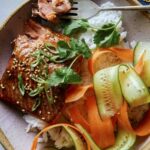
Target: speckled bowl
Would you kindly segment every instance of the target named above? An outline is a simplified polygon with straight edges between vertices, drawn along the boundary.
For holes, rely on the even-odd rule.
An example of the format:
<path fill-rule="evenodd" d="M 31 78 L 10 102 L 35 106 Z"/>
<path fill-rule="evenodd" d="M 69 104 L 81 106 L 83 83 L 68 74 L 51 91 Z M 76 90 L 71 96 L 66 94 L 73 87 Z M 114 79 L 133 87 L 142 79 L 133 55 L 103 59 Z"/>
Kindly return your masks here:
<path fill-rule="evenodd" d="M 31 14 L 31 10 L 32 2 L 34 1 L 27 0 L 30 2 L 28 2 L 22 6 L 10 15 L 10 16 L 3 24 L 0 28 L 0 78 L 6 67 L 9 58 L 12 52 L 11 42 L 12 42 L 15 37 L 23 32 L 23 26 L 25 22 L 29 17 Z M 25 133 L 25 128 L 27 124 L 26 124 L 22 118 L 22 114 L 19 113 L 12 109 L 11 106 L 7 106 L 7 105 L 0 102 L 0 129 L 1 127 L 14 147 L 15 150 L 30 150 L 31 145 L 34 135 L 33 133 L 29 134 Z M 128 35 L 127 39 L 130 43 L 132 40 L 141 41 L 150 41 L 150 20 L 148 19 L 140 13 L 138 12 L 125 12 L 124 14 L 123 12 L 124 20 L 124 26 L 127 31 L 128 31 Z M 109 0 L 113 2 L 117 5 L 129 5 L 129 3 L 125 0 Z M 148 147 L 143 146 L 137 149 L 149 150 L 148 149 L 150 146 L 149 144 Z M 106 2 L 106 0 L 94 0 L 95 2 L 100 3 Z"/>

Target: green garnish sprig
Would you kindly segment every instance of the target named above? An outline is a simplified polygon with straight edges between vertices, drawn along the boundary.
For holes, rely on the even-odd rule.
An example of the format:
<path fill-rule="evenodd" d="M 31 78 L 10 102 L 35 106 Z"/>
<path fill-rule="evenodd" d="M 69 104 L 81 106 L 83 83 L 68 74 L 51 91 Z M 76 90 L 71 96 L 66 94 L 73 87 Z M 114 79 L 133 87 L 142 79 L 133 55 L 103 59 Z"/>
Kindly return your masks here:
<path fill-rule="evenodd" d="M 23 97 L 25 94 L 25 88 L 22 76 L 21 74 L 18 74 L 18 87 L 21 94 Z"/>
<path fill-rule="evenodd" d="M 75 58 L 76 56 L 81 55 L 85 58 L 89 58 L 91 55 L 92 54 L 91 51 L 83 38 L 83 40 L 77 40 L 73 38 L 71 38 L 69 42 L 63 41 L 58 41 L 57 46 L 57 48 L 51 46 L 53 45 L 46 43 L 44 47 L 42 47 L 50 52 L 48 54 L 41 49 L 36 50 L 32 55 L 34 58 L 35 56 L 35 60 L 32 62 L 31 67 L 33 67 L 33 68 L 39 65 L 39 64 L 44 62 L 45 63 L 49 62 L 58 63 L 63 63 L 67 61 Z M 49 61 L 45 62 L 44 61 L 45 59 Z M 50 49 L 53 48 L 53 50 Z"/>
<path fill-rule="evenodd" d="M 38 95 L 44 91 L 45 91 L 47 98 L 50 104 L 54 103 L 53 102 L 53 96 L 52 87 L 63 86 L 61 85 L 72 84 L 77 84 L 81 83 L 82 80 L 79 74 L 77 73 L 72 69 L 71 68 L 75 62 L 80 56 L 79 56 L 75 58 L 72 62 L 69 67 L 64 67 L 57 69 L 52 73 L 48 75 L 46 79 L 45 79 L 41 77 L 36 77 L 38 78 L 32 77 L 32 80 L 36 81 L 34 82 L 37 82 L 37 87 L 29 93 L 29 96 L 34 97 Z"/>
<path fill-rule="evenodd" d="M 81 20 L 74 20 L 69 23 L 70 24 L 65 25 L 63 32 L 64 34 L 68 35 L 73 36 L 79 32 L 84 32 L 88 30 L 88 29 L 96 32 L 94 36 L 94 40 L 93 38 L 94 43 L 98 46 L 96 47 L 104 48 L 111 47 L 111 46 L 119 44 L 120 36 L 120 34 L 118 30 L 117 29 L 118 24 L 120 23 L 121 19 L 119 19 L 119 20 L 116 24 L 112 23 L 105 24 L 100 28 L 95 28 L 90 26 L 87 20 L 83 20 L 83 19 Z"/>

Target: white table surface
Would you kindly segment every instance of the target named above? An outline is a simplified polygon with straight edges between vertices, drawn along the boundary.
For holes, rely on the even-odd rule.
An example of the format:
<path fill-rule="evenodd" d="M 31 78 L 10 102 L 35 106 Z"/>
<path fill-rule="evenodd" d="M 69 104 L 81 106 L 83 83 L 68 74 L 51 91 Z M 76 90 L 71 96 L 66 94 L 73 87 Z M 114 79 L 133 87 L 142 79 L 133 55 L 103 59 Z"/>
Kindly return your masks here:
<path fill-rule="evenodd" d="M 25 128 L 27 124 L 26 124 L 22 118 L 22 116 L 17 113 L 15 113 L 15 111 L 9 107 L 3 104 L 0 105 L 0 110 L 4 111 L 3 112 L 3 114 L 0 114 L 0 129 L 1 127 L 11 142 L 15 149 L 16 150 L 30 150 L 31 143 L 34 136 L 32 135 L 34 134 L 29 134 L 25 133 Z M 124 25 L 129 34 L 127 38 L 131 41 L 135 39 L 138 40 L 142 40 L 146 41 L 150 39 L 149 37 L 150 33 L 150 20 L 147 19 L 142 15 L 138 12 L 131 13 L 127 12 L 125 12 L 124 15 Z M 1 27 L 2 23 L 20 4 L 25 2 L 27 0 L 0 0 L 0 25 Z M 124 0 L 110 0 L 116 3 L 114 4 L 121 5 L 128 5 L 128 3 Z M 108 0 L 99 0 L 100 3 L 102 1 L 105 2 Z M 143 27 L 144 25 L 144 29 Z"/>

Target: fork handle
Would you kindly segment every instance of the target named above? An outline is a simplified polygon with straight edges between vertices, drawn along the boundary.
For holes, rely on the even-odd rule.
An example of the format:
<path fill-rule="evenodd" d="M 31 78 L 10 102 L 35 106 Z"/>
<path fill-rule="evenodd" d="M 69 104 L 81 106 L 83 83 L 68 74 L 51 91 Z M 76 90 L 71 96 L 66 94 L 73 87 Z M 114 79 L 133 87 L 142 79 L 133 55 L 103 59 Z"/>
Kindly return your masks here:
<path fill-rule="evenodd" d="M 115 7 L 105 8 L 101 8 L 100 6 L 100 11 L 106 11 L 119 10 L 124 11 L 133 10 L 137 11 L 135 10 L 143 11 L 150 10 L 150 5 L 148 6 L 121 6 Z"/>

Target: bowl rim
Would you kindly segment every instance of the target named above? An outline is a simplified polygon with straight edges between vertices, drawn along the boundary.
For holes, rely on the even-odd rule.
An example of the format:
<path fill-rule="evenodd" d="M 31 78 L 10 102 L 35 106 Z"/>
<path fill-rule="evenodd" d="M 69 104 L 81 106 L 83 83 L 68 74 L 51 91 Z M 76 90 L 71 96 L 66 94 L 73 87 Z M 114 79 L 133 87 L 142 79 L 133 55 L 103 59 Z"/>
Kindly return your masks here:
<path fill-rule="evenodd" d="M 4 18 L 4 22 L 3 20 L 0 26 L 0 31 L 3 30 L 11 18 L 16 15 L 19 10 L 23 7 L 30 2 L 32 1 L 30 0 L 26 0 L 26 1 L 21 3 L 17 8 L 13 10 L 9 16 L 5 19 Z"/>

